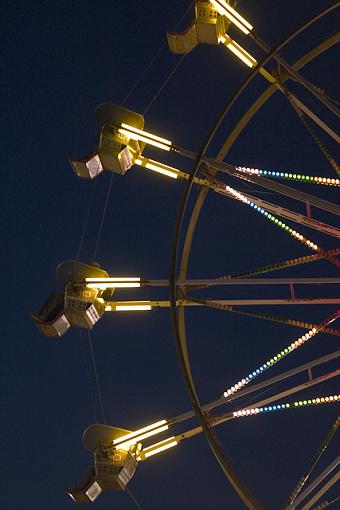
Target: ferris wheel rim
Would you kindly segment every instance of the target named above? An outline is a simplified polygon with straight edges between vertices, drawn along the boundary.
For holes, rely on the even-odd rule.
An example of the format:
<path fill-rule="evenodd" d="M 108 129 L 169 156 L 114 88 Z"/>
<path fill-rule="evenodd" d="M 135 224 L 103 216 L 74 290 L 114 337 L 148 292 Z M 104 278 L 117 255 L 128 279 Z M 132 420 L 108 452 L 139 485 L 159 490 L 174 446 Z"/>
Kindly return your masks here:
<path fill-rule="evenodd" d="M 275 53 L 280 50 L 310 26 L 340 5 L 340 2 L 336 2 L 308 20 L 271 51 L 267 53 L 265 57 L 240 86 L 228 102 L 222 115 L 217 119 L 196 159 L 193 166 L 193 170 L 182 195 L 178 211 L 170 267 L 169 289 L 170 293 L 171 311 L 177 355 L 183 379 L 190 397 L 195 414 L 202 427 L 203 433 L 221 469 L 239 496 L 249 509 L 259 509 L 260 506 L 233 469 L 229 460 L 219 446 L 216 438 L 212 433 L 208 422 L 202 410 L 191 371 L 190 360 L 186 338 L 185 315 L 184 307 L 176 307 L 177 293 L 177 260 L 179 249 L 179 242 L 182 230 L 184 218 L 193 181 L 198 171 L 199 165 L 219 126 L 234 103 L 251 82 L 258 72 L 261 66 L 265 64 Z M 193 237 L 200 213 L 208 191 L 208 188 L 202 188 L 196 200 L 186 232 L 180 265 L 180 278 L 184 278 L 186 275 Z M 308 62 L 303 63 L 302 67 L 328 48 L 327 46 L 322 52 L 314 54 Z M 304 58 L 307 54 L 299 60 Z"/>

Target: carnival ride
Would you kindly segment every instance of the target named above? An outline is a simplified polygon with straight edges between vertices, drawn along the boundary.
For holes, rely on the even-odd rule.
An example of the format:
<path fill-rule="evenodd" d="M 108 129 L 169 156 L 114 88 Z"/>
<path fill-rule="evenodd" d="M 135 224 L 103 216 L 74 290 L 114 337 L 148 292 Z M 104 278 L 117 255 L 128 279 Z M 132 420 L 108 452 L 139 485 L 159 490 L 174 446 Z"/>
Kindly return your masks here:
<path fill-rule="evenodd" d="M 340 239 L 340 230 L 334 224 L 312 217 L 311 207 L 322 212 L 322 217 L 340 216 L 340 206 L 306 191 L 308 186 L 339 188 L 340 179 L 332 175 L 309 175 L 289 170 L 271 170 L 246 167 L 223 162 L 231 147 L 255 114 L 277 90 L 284 95 L 332 168 L 340 176 L 338 164 L 318 135 L 315 126 L 334 142 L 340 142 L 336 131 L 289 88 L 290 80 L 309 93 L 322 104 L 328 115 L 339 117 L 338 103 L 325 92 L 305 79 L 300 73 L 300 69 L 340 41 L 339 33 L 328 37 L 290 66 L 281 55 L 281 50 L 297 36 L 339 7 L 338 1 L 315 15 L 273 49 L 256 33 L 252 25 L 228 2 L 221 0 L 199 1 L 195 3 L 195 15 L 192 26 L 183 33 L 168 33 L 169 49 L 175 53 L 188 54 L 199 44 L 223 45 L 252 71 L 228 102 L 198 153 L 144 129 L 144 116 L 113 103 L 104 103 L 96 109 L 96 119 L 100 129 L 99 142 L 94 152 L 83 160 L 69 160 L 74 171 L 81 178 L 94 179 L 105 170 L 124 176 L 136 166 L 152 175 L 159 174 L 186 183 L 178 213 L 170 277 L 158 280 L 139 276 L 111 276 L 95 263 L 85 264 L 76 260 L 63 262 L 56 270 L 61 291 L 51 295 L 38 314 L 32 316 L 40 331 L 47 336 L 62 337 L 71 326 L 92 329 L 105 312 L 146 311 L 158 308 L 171 308 L 177 352 L 181 369 L 194 409 L 173 418 L 167 418 L 133 431 L 97 424 L 85 429 L 83 443 L 93 456 L 93 464 L 84 481 L 67 490 L 77 503 L 93 502 L 103 490 L 124 490 L 140 462 L 203 432 L 222 470 L 247 508 L 257 509 L 262 508 L 220 447 L 212 428 L 228 421 L 274 412 L 294 412 L 307 406 L 333 405 L 339 401 L 340 395 L 336 393 L 302 397 L 296 401 L 285 398 L 340 376 L 340 370 L 336 368 L 315 377 L 311 371 L 339 358 L 339 349 L 259 382 L 255 380 L 320 334 L 339 336 L 340 332 L 334 325 L 340 314 L 339 298 L 331 295 L 295 297 L 296 286 L 337 286 L 340 282 L 339 277 L 291 277 L 289 269 L 322 261 L 331 269 L 340 267 L 338 247 L 330 249 L 321 243 L 325 237 Z M 286 346 L 263 356 L 249 372 L 223 391 L 222 396 L 205 405 L 201 405 L 192 373 L 186 339 L 185 308 L 192 307 L 217 309 L 242 316 L 272 321 L 303 329 L 303 333 L 294 337 Z M 261 218 L 312 252 L 249 270 L 216 278 L 187 278 L 188 263 L 194 234 L 203 204 L 209 190 L 237 202 L 250 209 Z M 308 486 L 312 472 L 336 433 L 340 422 L 337 418 L 289 498 L 287 509 L 325 508 L 332 505 L 338 498 L 313 506 L 339 481 L 339 461 L 338 455 Z M 256 100 L 226 138 L 216 158 L 206 156 L 207 148 L 236 100 L 258 73 L 269 82 L 269 86 Z M 272 298 L 221 298 L 221 290 L 241 286 L 276 288 L 289 285 L 291 295 L 289 299 L 276 293 Z M 327 310 L 322 320 L 308 321 L 274 315 L 271 307 L 302 305 L 310 310 L 317 306 Z M 142 293 L 144 287 L 170 288 L 169 300 L 155 299 L 124 300 L 120 297 L 132 288 L 140 288 Z M 195 162 L 191 173 L 144 154 L 147 150 L 170 152 Z M 235 27 L 255 42 L 264 53 L 263 59 L 258 61 L 229 35 L 229 27 Z M 198 419 L 198 426 L 176 433 L 149 445 L 153 437 L 194 417 Z M 272 389 L 276 383 L 289 380 L 298 374 L 308 374 L 306 380 L 262 399 L 262 391 Z M 197 186 L 198 194 L 181 244 L 190 191 Z M 307 214 L 286 207 L 280 199 L 294 200 L 307 206 Z M 258 188 L 268 190 L 279 198 L 276 204 L 257 196 Z M 258 277 L 279 270 L 285 274 L 282 278 Z M 312 230 L 311 237 L 292 226 L 290 222 Z M 255 393 L 255 403 L 244 405 L 242 398 Z M 247 183 L 253 191 L 244 191 L 237 188 L 240 183 Z M 270 313 L 258 312 L 253 306 L 268 306 Z M 214 414 L 213 410 L 224 405 L 230 406 L 227 411 Z M 295 189 L 280 182 L 290 181 L 296 184 Z M 273 61 L 278 65 L 276 69 L 268 69 Z"/>

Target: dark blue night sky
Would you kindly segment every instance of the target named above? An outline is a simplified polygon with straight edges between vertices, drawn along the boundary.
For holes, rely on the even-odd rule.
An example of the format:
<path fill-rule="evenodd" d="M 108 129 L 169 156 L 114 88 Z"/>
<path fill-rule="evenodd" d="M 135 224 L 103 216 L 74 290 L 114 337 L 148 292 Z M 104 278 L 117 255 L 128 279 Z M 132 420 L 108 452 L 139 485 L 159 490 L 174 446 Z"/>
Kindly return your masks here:
<path fill-rule="evenodd" d="M 100 134 L 92 113 L 101 102 L 114 102 L 145 115 L 145 129 L 173 141 L 178 146 L 198 151 L 216 117 L 250 71 L 222 47 L 200 46 L 182 60 L 170 80 L 162 87 L 181 57 L 170 53 L 166 43 L 166 30 L 174 30 L 189 5 L 189 1 L 86 0 L 2 1 L 1 12 L 3 39 L 2 159 L 4 210 L 2 215 L 3 317 L 1 358 L 3 485 L 0 497 L 1 509 L 58 510 L 76 508 L 64 490 L 81 479 L 92 459 L 82 444 L 82 430 L 103 418 L 87 331 L 70 330 L 62 339 L 45 338 L 29 318 L 29 311 L 37 312 L 50 292 L 56 289 L 55 268 L 62 260 L 76 258 L 80 246 L 80 260 L 92 262 L 111 177 L 107 172 L 92 182 L 75 177 L 67 158 L 84 158 L 94 149 Z M 170 313 L 166 308 L 151 312 L 106 314 L 90 333 L 106 423 L 134 430 L 163 418 L 171 418 L 191 408 L 177 360 Z M 185 184 L 134 167 L 124 176 L 114 174 L 95 260 L 114 276 L 141 276 L 148 279 L 168 278 L 177 211 Z M 336 419 L 339 406 L 327 405 L 234 420 L 214 429 L 223 448 L 266 509 L 282 509 L 302 473 Z M 187 311 L 187 335 L 192 367 L 201 402 L 209 402 L 302 334 L 303 329 L 216 310 L 196 308 Z M 243 204 L 212 192 L 208 193 L 193 242 L 188 274 L 189 278 L 213 278 L 311 254 L 310 250 Z M 203 436 L 198 436 L 139 465 L 129 488 L 143 510 L 222 509 L 240 510 L 245 508 L 223 475 Z M 276 93 L 254 118 L 230 150 L 226 162 L 237 165 L 331 177 L 337 176 L 283 94 Z M 239 0 L 239 11 L 254 24 L 258 33 L 272 46 L 331 2 Z M 337 32 L 338 11 L 333 11 L 281 52 L 290 64 Z M 258 380 L 259 381 L 337 350 L 337 337 L 321 333 Z M 334 46 L 303 69 L 302 75 L 332 96 L 338 95 L 337 52 Z M 213 158 L 237 121 L 267 85 L 259 75 L 230 111 L 207 153 Z M 198 292 L 198 296 L 231 299 L 291 297 L 288 285 L 277 288 L 229 287 Z M 334 305 L 258 308 L 254 311 L 318 323 L 337 310 Z M 236 179 L 222 176 L 230 186 L 305 214 L 305 205 Z M 337 268 L 326 260 L 274 273 L 267 277 L 339 277 Z M 132 510 L 136 506 L 127 493 L 106 492 L 94 503 L 96 509 Z M 336 118 L 296 82 L 289 82 L 290 89 L 335 129 Z M 116 300 L 168 299 L 168 288 L 118 290 Z M 337 297 L 335 286 L 297 286 L 296 297 Z M 340 393 L 336 378 L 285 401 Z M 292 223 L 295 228 L 325 249 L 337 248 L 337 239 Z M 149 149 L 146 154 L 190 173 L 191 160 Z M 304 373 L 241 402 L 245 405 L 307 380 Z M 298 184 L 296 188 L 339 204 L 335 188 Z M 260 61 L 264 53 L 251 41 L 232 28 L 231 35 Z M 319 474 L 334 458 L 340 447 L 336 437 L 314 473 Z M 337 217 L 312 207 L 316 219 L 336 225 Z M 335 158 L 337 146 L 322 130 L 314 129 Z M 339 367 L 336 360 L 314 370 L 315 377 Z M 176 434 L 198 424 L 194 419 L 173 430 Z M 191 11 L 176 29 L 183 29 L 190 24 Z M 82 232 L 90 202 L 91 208 L 83 241 Z M 133 87 L 157 53 L 157 57 L 137 85 Z M 191 209 L 199 190 L 194 189 L 189 204 Z M 275 70 L 275 62 L 270 62 L 267 70 Z"/>

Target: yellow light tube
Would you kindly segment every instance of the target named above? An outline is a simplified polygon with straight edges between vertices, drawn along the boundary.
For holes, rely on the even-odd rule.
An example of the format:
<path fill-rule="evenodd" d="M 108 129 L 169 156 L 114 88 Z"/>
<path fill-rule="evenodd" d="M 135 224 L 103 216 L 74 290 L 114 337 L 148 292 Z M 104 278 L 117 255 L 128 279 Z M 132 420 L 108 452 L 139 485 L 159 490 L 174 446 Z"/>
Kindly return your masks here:
<path fill-rule="evenodd" d="M 160 143 L 154 140 L 150 139 L 145 136 L 136 134 L 123 129 L 119 129 L 118 131 L 122 134 L 126 135 L 133 139 L 138 141 L 142 141 L 146 143 L 154 146 L 167 151 L 170 151 L 170 146 Z"/>
<path fill-rule="evenodd" d="M 128 302 L 120 302 L 120 304 L 116 304 L 115 302 L 111 302 L 111 303 L 106 305 L 105 311 L 112 311 L 110 312 L 120 311 L 151 310 L 153 306 L 149 305 L 150 301 L 144 300 L 146 301 L 135 301 L 131 302 L 127 301 Z"/>
<path fill-rule="evenodd" d="M 156 172 L 167 176 L 172 178 L 177 179 L 179 174 L 180 174 L 180 171 L 170 166 L 166 165 L 156 162 L 152 162 L 152 163 L 146 160 L 146 161 L 139 158 L 135 161 L 135 164 L 139 165 Z"/>
<path fill-rule="evenodd" d="M 247 28 L 248 28 L 250 32 L 253 28 L 253 26 L 244 18 L 233 8 L 227 3 L 223 0 L 218 0 L 218 2 L 236 18 Z"/>
<path fill-rule="evenodd" d="M 177 179 L 178 175 L 174 172 L 161 167 L 150 163 L 146 163 L 145 167 L 148 169 L 175 179 Z"/>
<path fill-rule="evenodd" d="M 211 0 L 211 3 L 215 6 L 217 10 L 221 15 L 225 16 L 245 34 L 248 35 L 253 27 L 245 20 L 233 9 L 227 4 L 221 1 Z M 251 27 L 249 30 L 248 26 Z M 228 11 L 227 6 L 229 9 Z"/>
<path fill-rule="evenodd" d="M 168 421 L 164 419 L 159 421 L 142 428 L 136 431 L 133 431 L 129 433 L 114 440 L 113 443 L 115 445 L 119 443 L 124 442 L 133 437 L 148 431 L 159 427 L 166 424 L 167 422 Z"/>
<path fill-rule="evenodd" d="M 139 140 L 164 150 L 169 151 L 171 147 L 171 141 L 162 138 L 157 136 L 132 127 L 126 124 L 122 124 L 122 128 L 118 129 L 119 133 L 123 134 L 135 140 Z"/>
<path fill-rule="evenodd" d="M 103 290 L 110 288 L 138 288 L 142 285 L 138 282 L 109 282 L 105 283 L 89 283 L 86 285 L 88 288 L 105 289 Z"/>
<path fill-rule="evenodd" d="M 225 45 L 233 53 L 250 68 L 254 67 L 257 63 L 257 61 L 247 52 L 239 45 L 234 41 L 232 41 Z"/>
<path fill-rule="evenodd" d="M 169 429 L 168 425 L 164 425 L 164 426 L 158 428 L 144 433 L 128 440 L 118 444 L 117 448 L 125 450 L 129 448 L 130 446 L 135 444 L 147 438 L 160 433 Z"/>
<path fill-rule="evenodd" d="M 150 447 L 145 448 L 142 452 L 143 453 L 145 458 L 147 458 L 177 445 L 178 445 L 178 441 L 175 439 L 175 435 L 165 440 L 150 446 Z"/>
<path fill-rule="evenodd" d="M 153 308 L 149 305 L 118 305 L 115 307 L 115 311 L 149 311 Z M 109 307 L 108 310 L 111 310 L 111 307 Z"/>
<path fill-rule="evenodd" d="M 109 282 L 138 282 L 142 279 L 139 277 L 109 277 L 105 278 L 86 278 L 85 281 L 88 282 L 98 282 L 102 283 Z"/>
<path fill-rule="evenodd" d="M 168 140 L 158 136 L 151 133 L 146 132 L 142 130 L 140 130 L 129 125 L 122 123 L 122 127 L 137 134 L 139 134 L 143 136 L 145 136 L 154 140 L 158 141 L 167 145 L 171 145 L 173 143 L 172 142 Z"/>

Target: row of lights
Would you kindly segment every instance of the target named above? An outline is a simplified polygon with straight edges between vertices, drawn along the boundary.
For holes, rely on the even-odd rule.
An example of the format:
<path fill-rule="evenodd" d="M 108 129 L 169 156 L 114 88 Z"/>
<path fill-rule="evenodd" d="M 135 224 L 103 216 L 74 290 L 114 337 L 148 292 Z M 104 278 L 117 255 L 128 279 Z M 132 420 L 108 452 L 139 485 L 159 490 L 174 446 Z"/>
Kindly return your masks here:
<path fill-rule="evenodd" d="M 291 409 L 300 407 L 313 405 L 334 403 L 340 400 L 340 395 L 332 395 L 334 396 L 321 397 L 300 401 L 296 401 L 291 403 L 287 403 L 279 404 L 268 406 L 252 408 L 245 409 L 233 412 L 233 417 L 237 418 L 246 416 L 259 414 L 264 412 L 268 412 L 280 410 Z"/>
<path fill-rule="evenodd" d="M 302 174 L 290 173 L 257 169 L 245 167 L 236 167 L 236 170 L 247 173 L 257 175 L 266 175 L 271 177 L 275 177 L 297 181 L 302 181 L 317 184 L 333 186 L 340 186 L 340 179 L 321 177 L 304 175 Z"/>
<path fill-rule="evenodd" d="M 223 393 L 224 397 L 228 397 L 232 395 L 238 391 L 259 375 L 282 359 L 294 350 L 298 348 L 319 332 L 317 328 L 313 327 L 313 328 L 293 342 L 287 347 L 267 361 L 258 368 Z"/>
<path fill-rule="evenodd" d="M 269 220 L 287 232 L 293 237 L 297 239 L 302 243 L 315 251 L 319 250 L 319 246 L 314 243 L 300 234 L 295 230 L 290 227 L 270 213 L 250 200 L 248 199 L 242 194 L 238 192 L 229 186 L 226 186 L 226 190 L 233 196 L 244 203 L 248 205 L 258 212 L 265 216 Z"/>

